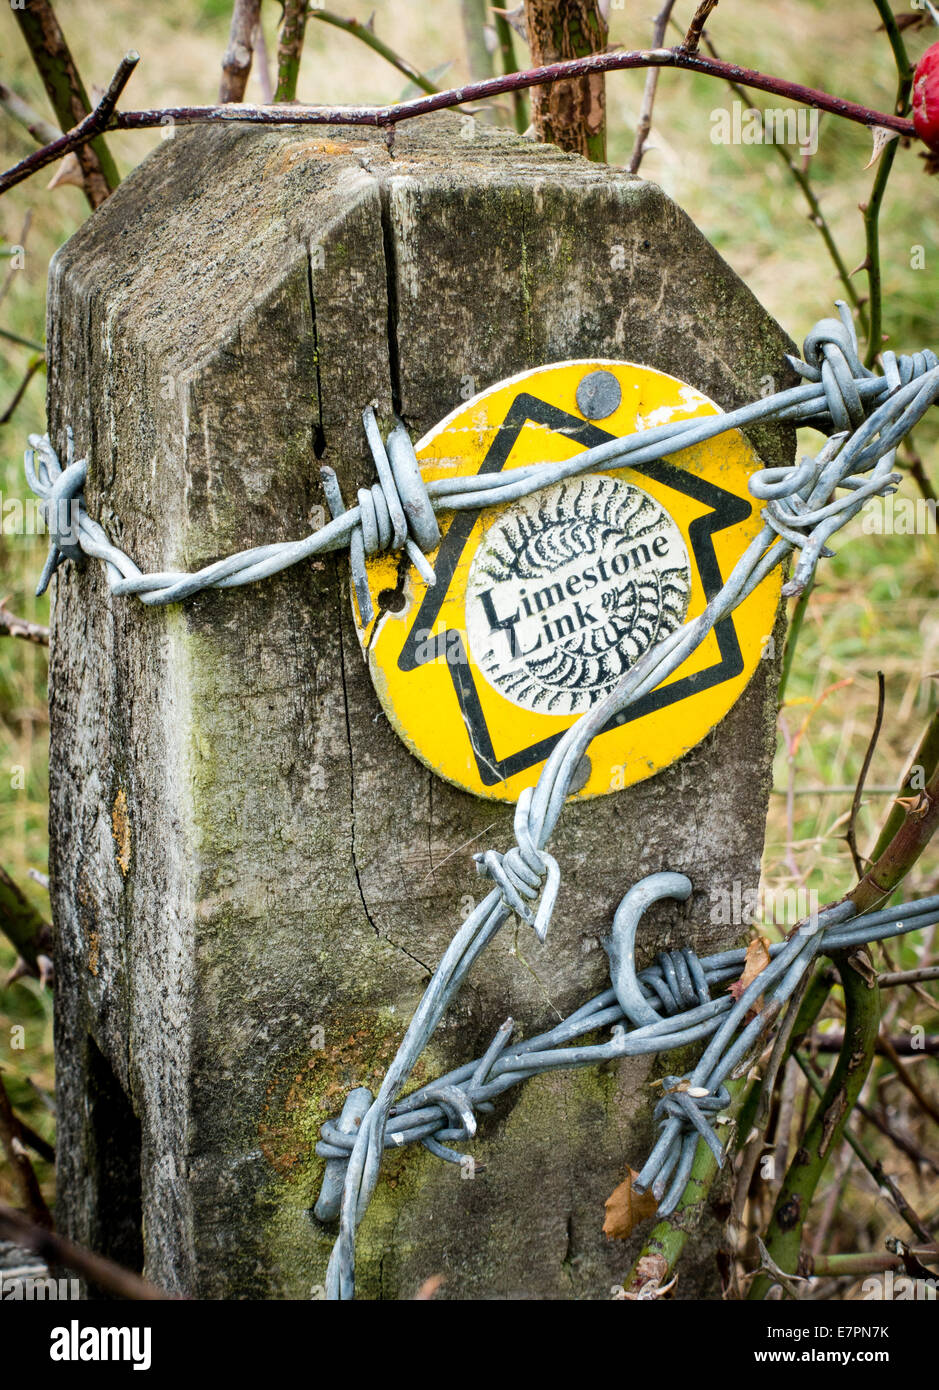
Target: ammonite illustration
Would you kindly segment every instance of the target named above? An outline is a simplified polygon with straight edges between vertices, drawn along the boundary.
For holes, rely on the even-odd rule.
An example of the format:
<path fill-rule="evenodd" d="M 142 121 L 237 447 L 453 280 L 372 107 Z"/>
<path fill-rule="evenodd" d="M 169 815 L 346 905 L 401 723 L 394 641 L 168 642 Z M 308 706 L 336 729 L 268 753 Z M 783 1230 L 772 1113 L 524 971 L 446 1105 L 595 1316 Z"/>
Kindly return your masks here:
<path fill-rule="evenodd" d="M 466 595 L 467 630 L 473 658 L 489 682 L 507 699 L 525 708 L 548 714 L 579 714 L 598 702 L 651 646 L 681 625 L 687 611 L 691 583 L 688 556 L 679 528 L 660 504 L 640 488 L 606 475 L 588 475 L 541 491 L 501 515 L 487 530 L 473 560 Z"/>

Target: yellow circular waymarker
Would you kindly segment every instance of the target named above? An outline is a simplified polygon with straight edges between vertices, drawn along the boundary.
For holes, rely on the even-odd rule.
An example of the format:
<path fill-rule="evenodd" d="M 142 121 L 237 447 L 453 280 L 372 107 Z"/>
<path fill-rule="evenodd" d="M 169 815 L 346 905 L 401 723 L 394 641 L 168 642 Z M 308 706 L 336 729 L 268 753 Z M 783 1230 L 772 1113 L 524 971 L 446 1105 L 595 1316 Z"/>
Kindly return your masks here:
<path fill-rule="evenodd" d="M 731 431 L 653 463 L 582 474 L 521 499 L 476 511 L 437 514 L 443 538 L 430 559 L 438 579 L 430 588 L 412 566 L 389 554 L 366 562 L 375 620 L 358 628 L 376 690 L 389 719 L 410 750 L 440 776 L 480 796 L 511 801 L 536 781 L 546 758 L 567 728 L 608 694 L 644 651 L 704 610 L 762 524 L 746 484 L 762 463 L 739 431 Z M 565 459 L 617 436 L 720 411 L 703 394 L 665 373 L 625 362 L 564 362 L 529 371 L 486 390 L 447 416 L 415 446 L 424 481 L 509 471 L 520 466 Z M 707 637 L 682 666 L 593 740 L 579 796 L 601 795 L 644 779 L 684 755 L 714 727 L 742 694 L 773 630 L 782 585 L 778 569 Z"/>

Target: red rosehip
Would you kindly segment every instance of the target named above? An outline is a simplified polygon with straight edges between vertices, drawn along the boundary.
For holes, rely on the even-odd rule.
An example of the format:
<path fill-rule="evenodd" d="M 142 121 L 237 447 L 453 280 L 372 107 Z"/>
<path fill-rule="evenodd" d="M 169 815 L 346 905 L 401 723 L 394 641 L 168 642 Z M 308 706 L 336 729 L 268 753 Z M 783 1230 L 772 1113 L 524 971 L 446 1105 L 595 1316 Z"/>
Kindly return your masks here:
<path fill-rule="evenodd" d="M 914 75 L 912 116 L 916 134 L 935 152 L 939 152 L 939 43 L 935 43 L 927 49 L 917 64 Z"/>

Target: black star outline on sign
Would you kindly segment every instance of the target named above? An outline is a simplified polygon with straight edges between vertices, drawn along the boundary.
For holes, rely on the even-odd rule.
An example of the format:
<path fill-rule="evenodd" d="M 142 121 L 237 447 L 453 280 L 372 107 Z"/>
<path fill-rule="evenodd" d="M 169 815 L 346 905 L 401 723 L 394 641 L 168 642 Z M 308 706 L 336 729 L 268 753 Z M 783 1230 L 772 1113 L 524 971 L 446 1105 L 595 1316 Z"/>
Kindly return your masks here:
<path fill-rule="evenodd" d="M 563 730 L 500 758 L 496 753 L 460 632 L 449 629 L 429 640 L 459 562 L 482 508 L 456 514 L 439 548 L 435 565 L 437 584 L 428 589 L 408 633 L 397 664 L 402 673 L 413 672 L 434 659 L 444 656 L 483 786 L 492 786 L 545 761 L 563 734 Z M 688 534 L 707 602 L 717 594 L 724 584 L 713 543 L 713 535 L 750 517 L 752 505 L 735 495 L 664 460 L 629 466 L 631 470 L 687 495 L 711 509 L 690 523 Z M 589 448 L 616 438 L 595 425 L 525 392 L 515 396 L 479 469 L 478 476 L 502 471 L 526 423 L 540 424 Z M 738 676 L 743 671 L 743 658 L 732 616 L 728 616 L 713 627 L 721 659 L 708 667 L 649 693 L 612 719 L 600 730 L 601 734 Z"/>

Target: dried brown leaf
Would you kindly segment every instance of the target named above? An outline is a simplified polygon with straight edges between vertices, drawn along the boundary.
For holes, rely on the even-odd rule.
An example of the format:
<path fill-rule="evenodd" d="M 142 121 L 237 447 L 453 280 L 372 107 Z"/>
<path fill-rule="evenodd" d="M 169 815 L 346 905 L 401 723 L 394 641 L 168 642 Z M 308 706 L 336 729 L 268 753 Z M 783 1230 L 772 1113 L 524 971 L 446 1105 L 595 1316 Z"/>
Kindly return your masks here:
<path fill-rule="evenodd" d="M 650 1191 L 641 1193 L 633 1189 L 638 1174 L 629 1167 L 625 1180 L 617 1186 L 605 1203 L 606 1216 L 602 1230 L 610 1238 L 627 1239 L 638 1224 L 656 1214 L 658 1203 Z"/>
<path fill-rule="evenodd" d="M 743 973 L 739 979 L 731 984 L 727 990 L 737 1002 L 749 986 L 767 967 L 771 962 L 769 938 L 758 936 L 750 941 L 747 947 Z M 763 1009 L 763 996 L 760 996 L 750 1013 L 751 1017 Z"/>

